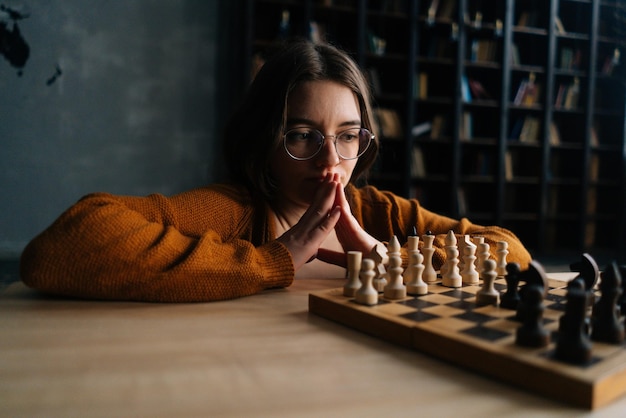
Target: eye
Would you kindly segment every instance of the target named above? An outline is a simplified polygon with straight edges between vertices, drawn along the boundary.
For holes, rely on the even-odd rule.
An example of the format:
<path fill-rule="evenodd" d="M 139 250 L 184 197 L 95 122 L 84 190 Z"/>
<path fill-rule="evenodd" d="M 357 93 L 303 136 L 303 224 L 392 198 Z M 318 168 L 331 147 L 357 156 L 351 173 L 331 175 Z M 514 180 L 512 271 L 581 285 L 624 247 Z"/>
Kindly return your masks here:
<path fill-rule="evenodd" d="M 359 132 L 358 128 L 353 130 L 345 131 L 339 135 L 339 139 L 344 142 L 350 142 L 357 141 L 359 138 Z"/>
<path fill-rule="evenodd" d="M 290 142 L 315 142 L 319 141 L 319 135 L 314 131 L 298 129 L 296 130 L 292 130 L 286 133 L 286 139 Z"/>

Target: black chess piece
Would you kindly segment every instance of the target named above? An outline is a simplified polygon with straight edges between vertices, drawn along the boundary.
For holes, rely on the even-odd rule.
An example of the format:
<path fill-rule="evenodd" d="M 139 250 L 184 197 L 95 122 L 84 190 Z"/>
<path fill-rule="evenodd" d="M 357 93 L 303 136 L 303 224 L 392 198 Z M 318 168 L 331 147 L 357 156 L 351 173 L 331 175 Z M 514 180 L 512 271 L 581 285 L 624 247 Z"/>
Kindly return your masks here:
<path fill-rule="evenodd" d="M 547 277 L 542 265 L 533 260 L 529 264 L 528 269 L 521 271 L 518 275 L 519 281 L 526 283 L 519 290 L 520 299 L 518 302 L 517 311 L 514 319 L 523 323 L 525 312 L 524 292 L 528 289 L 530 285 L 536 285 L 543 290 L 543 296 L 545 297 L 549 288 Z"/>
<path fill-rule="evenodd" d="M 578 277 L 568 283 L 566 299 L 567 299 L 565 314 L 561 316 L 559 323 L 558 336 L 554 355 L 556 359 L 572 364 L 586 364 L 590 362 L 591 358 L 591 342 L 585 330 L 585 321 L 588 304 L 588 299 L 584 281 L 581 277 Z"/>
<path fill-rule="evenodd" d="M 597 303 L 593 306 L 591 324 L 591 340 L 596 341 L 618 344 L 624 340 L 625 335 L 624 324 L 619 320 L 617 301 L 622 292 L 621 284 L 622 280 L 616 262 L 611 262 L 602 273 L 599 286 L 601 294 L 600 298 Z"/>
<path fill-rule="evenodd" d="M 550 341 L 550 332 L 543 327 L 543 314 L 544 310 L 543 303 L 543 297 L 544 293 L 542 288 L 536 284 L 527 284 L 522 296 L 523 302 L 522 306 L 523 312 L 523 320 L 522 325 L 516 330 L 516 344 L 521 346 L 532 347 L 544 347 L 548 345 Z"/>
<path fill-rule="evenodd" d="M 507 275 L 504 277 L 507 284 L 507 290 L 501 295 L 500 302 L 500 307 L 507 309 L 516 310 L 520 299 L 519 292 L 519 284 L 520 280 L 519 276 L 520 272 L 520 266 L 518 263 L 510 262 L 506 266 Z"/>
<path fill-rule="evenodd" d="M 570 270 L 574 272 L 578 272 L 579 276 L 583 278 L 586 290 L 594 289 L 599 277 L 599 268 L 595 260 L 587 253 L 583 253 L 580 261 L 570 264 Z"/>

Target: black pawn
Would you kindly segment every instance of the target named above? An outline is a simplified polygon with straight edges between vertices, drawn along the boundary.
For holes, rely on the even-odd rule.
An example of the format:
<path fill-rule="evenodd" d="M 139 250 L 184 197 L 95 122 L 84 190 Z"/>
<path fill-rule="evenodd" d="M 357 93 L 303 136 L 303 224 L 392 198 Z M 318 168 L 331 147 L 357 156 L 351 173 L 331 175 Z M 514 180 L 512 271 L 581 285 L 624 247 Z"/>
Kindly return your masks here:
<path fill-rule="evenodd" d="M 590 362 L 591 358 L 591 343 L 588 336 L 584 331 L 588 300 L 584 282 L 581 278 L 576 278 L 568 283 L 567 287 L 568 291 L 566 297 L 567 300 L 565 314 L 560 318 L 557 342 L 556 341 L 555 357 L 560 360 L 572 364 L 586 364 Z"/>
<path fill-rule="evenodd" d="M 520 264 L 512 262 L 506 265 L 507 274 L 505 278 L 507 285 L 507 289 L 501 296 L 500 307 L 513 310 L 517 309 L 520 298 L 518 288 L 520 280 L 519 276 L 520 270 Z"/>
<path fill-rule="evenodd" d="M 550 341 L 550 334 L 543 326 L 543 314 L 544 310 L 543 303 L 543 289 L 536 284 L 526 285 L 523 295 L 523 321 L 521 326 L 517 329 L 516 336 L 516 344 L 521 346 L 530 347 L 544 347 L 548 345 Z"/>
<path fill-rule="evenodd" d="M 592 330 L 591 337 L 592 340 L 615 344 L 619 344 L 624 340 L 625 334 L 624 327 L 618 316 L 618 312 L 617 301 L 622 292 L 620 272 L 616 263 L 612 262 L 602 273 L 599 287 L 601 292 L 601 296 L 597 303 L 593 307 L 591 325 Z"/>

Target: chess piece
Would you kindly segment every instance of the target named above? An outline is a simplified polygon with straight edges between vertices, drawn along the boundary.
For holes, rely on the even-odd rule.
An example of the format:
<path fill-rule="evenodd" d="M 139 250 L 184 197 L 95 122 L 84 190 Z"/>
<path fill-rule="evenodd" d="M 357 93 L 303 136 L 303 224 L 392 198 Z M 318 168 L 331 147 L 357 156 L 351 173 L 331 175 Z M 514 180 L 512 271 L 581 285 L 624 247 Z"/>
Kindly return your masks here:
<path fill-rule="evenodd" d="M 373 280 L 373 286 L 377 292 L 382 293 L 387 283 L 386 279 L 387 273 L 385 268 L 385 264 L 388 263 L 388 252 L 385 247 L 384 249 L 381 243 L 373 247 L 370 253 L 370 258 L 374 263 L 374 270 L 375 274 Z"/>
<path fill-rule="evenodd" d="M 388 299 L 401 299 L 406 297 L 406 287 L 403 282 L 402 272 L 403 273 L 401 254 L 400 256 L 400 245 L 396 236 L 393 236 L 389 244 L 388 249 L 389 260 L 388 279 L 389 279 L 387 284 L 384 288 L 384 297 Z"/>
<path fill-rule="evenodd" d="M 459 272 L 458 266 L 459 258 L 458 260 L 459 254 L 457 246 L 457 239 L 452 230 L 450 230 L 446 236 L 445 241 L 446 260 L 442 269 L 442 285 L 448 287 L 457 288 L 462 286 L 462 279 Z"/>
<path fill-rule="evenodd" d="M 413 295 L 424 295 L 428 293 L 428 285 L 424 282 L 422 277 L 424 268 L 423 261 L 424 257 L 419 251 L 415 250 L 416 251 L 411 251 L 409 255 L 410 259 L 409 280 L 406 286 L 408 294 Z"/>
<path fill-rule="evenodd" d="M 582 278 L 577 278 L 568 282 L 566 300 L 567 298 L 565 313 L 560 317 L 559 324 L 558 335 L 555 352 L 555 358 L 568 363 L 575 364 L 586 364 L 590 362 L 591 358 L 591 343 L 588 336 L 584 330 L 588 299 L 585 289 L 585 285 Z"/>
<path fill-rule="evenodd" d="M 508 242 L 504 241 L 499 241 L 496 245 L 496 255 L 497 259 L 496 270 L 498 276 L 505 276 L 507 272 L 506 271 L 506 266 L 507 262 L 506 258 L 509 252 L 508 249 Z"/>
<path fill-rule="evenodd" d="M 520 264 L 512 262 L 507 264 L 506 268 L 507 272 L 505 279 L 507 284 L 507 288 L 505 292 L 503 292 L 501 296 L 500 307 L 507 309 L 516 310 L 520 300 L 519 291 L 519 282 Z"/>
<path fill-rule="evenodd" d="M 355 293 L 355 302 L 364 305 L 372 306 L 378 304 L 378 291 L 373 286 L 372 282 L 376 273 L 374 270 L 375 266 L 375 262 L 370 259 L 363 259 L 359 277 L 361 282 L 361 286 Z"/>
<path fill-rule="evenodd" d="M 548 345 L 550 341 L 550 333 L 545 328 L 542 323 L 544 310 L 543 303 L 543 289 L 536 284 L 529 284 L 523 295 L 524 299 L 523 309 L 524 309 L 522 325 L 516 330 L 516 344 L 521 346 L 530 347 L 544 347 Z"/>
<path fill-rule="evenodd" d="M 612 262 L 601 274 L 600 286 L 601 296 L 597 303 L 593 306 L 591 322 L 591 340 L 615 344 L 619 344 L 624 340 L 625 334 L 624 325 L 619 319 L 617 301 L 622 291 L 620 273 L 616 263 Z"/>
<path fill-rule="evenodd" d="M 412 251 L 419 251 L 419 237 L 415 235 L 410 235 L 409 237 L 408 235 L 407 246 L 407 251 L 409 254 L 409 256 Z M 411 275 L 411 271 L 410 271 L 412 267 L 410 262 L 409 261 L 407 268 L 403 277 L 404 279 L 405 285 L 409 279 Z"/>
<path fill-rule="evenodd" d="M 358 289 L 361 287 L 361 283 L 359 279 L 359 274 L 361 269 L 362 259 L 362 253 L 359 251 L 349 251 L 347 254 L 347 279 L 344 285 L 343 290 L 343 296 L 353 297 Z"/>
<path fill-rule="evenodd" d="M 407 244 L 407 249 L 409 252 L 418 250 L 419 244 L 419 237 L 413 235 L 408 237 Z"/>
<path fill-rule="evenodd" d="M 433 244 L 435 236 L 431 234 L 427 234 L 422 236 L 422 240 L 424 244 L 422 248 L 422 252 L 424 259 L 423 263 L 424 265 L 424 269 L 422 275 L 423 280 L 427 283 L 433 283 L 437 281 L 437 275 L 436 271 L 433 266 L 432 261 L 435 250 L 433 247 Z"/>
<path fill-rule="evenodd" d="M 595 295 L 594 290 L 599 278 L 599 268 L 592 256 L 587 253 L 583 253 L 580 261 L 570 264 L 570 270 L 579 273 L 578 277 L 582 278 L 584 282 L 586 292 L 589 299 L 588 305 L 593 306 L 595 302 Z"/>
<path fill-rule="evenodd" d="M 479 275 L 476 269 L 475 262 L 476 258 L 475 253 L 477 247 L 473 245 L 466 245 L 464 248 L 464 255 L 463 253 L 464 265 L 462 272 L 461 270 L 462 283 L 469 285 L 474 285 L 479 283 Z"/>
<path fill-rule="evenodd" d="M 484 266 L 484 262 L 490 258 L 490 248 L 489 244 L 484 242 L 480 242 L 477 246 L 476 256 L 477 256 L 476 264 L 476 268 L 479 275 L 482 273 Z"/>
<path fill-rule="evenodd" d="M 483 271 L 481 274 L 481 278 L 483 281 L 483 286 L 478 291 L 476 295 L 476 306 L 494 305 L 498 305 L 499 301 L 499 292 L 494 287 L 494 281 L 497 275 L 496 268 L 496 261 L 489 259 L 484 262 Z"/>

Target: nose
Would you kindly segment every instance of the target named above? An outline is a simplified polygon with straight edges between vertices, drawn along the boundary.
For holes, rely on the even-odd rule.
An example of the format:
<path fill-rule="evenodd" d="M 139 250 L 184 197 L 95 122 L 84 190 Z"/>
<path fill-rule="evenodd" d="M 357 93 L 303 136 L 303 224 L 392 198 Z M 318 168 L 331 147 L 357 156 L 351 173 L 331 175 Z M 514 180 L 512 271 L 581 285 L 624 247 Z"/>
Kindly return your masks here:
<path fill-rule="evenodd" d="M 316 160 L 319 165 L 326 166 L 333 166 L 339 164 L 341 160 L 336 148 L 336 139 L 335 135 L 326 135 L 324 141 L 322 148 L 316 156 Z"/>

